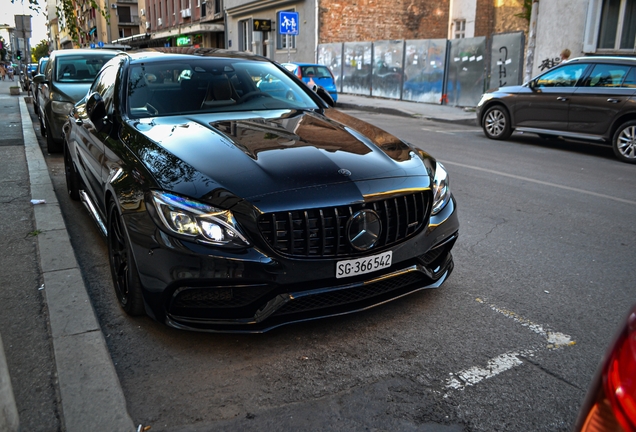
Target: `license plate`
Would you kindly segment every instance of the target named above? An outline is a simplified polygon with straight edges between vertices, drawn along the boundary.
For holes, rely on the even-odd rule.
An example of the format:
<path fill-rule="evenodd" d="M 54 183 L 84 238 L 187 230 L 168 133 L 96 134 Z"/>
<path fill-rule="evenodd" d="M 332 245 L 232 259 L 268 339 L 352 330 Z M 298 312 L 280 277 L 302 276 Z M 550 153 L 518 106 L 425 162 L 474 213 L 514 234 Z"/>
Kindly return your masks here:
<path fill-rule="evenodd" d="M 344 278 L 372 272 L 378 270 L 390 267 L 392 262 L 392 251 L 388 251 L 383 253 L 371 256 L 350 260 L 337 261 L 336 270 L 336 278 Z"/>

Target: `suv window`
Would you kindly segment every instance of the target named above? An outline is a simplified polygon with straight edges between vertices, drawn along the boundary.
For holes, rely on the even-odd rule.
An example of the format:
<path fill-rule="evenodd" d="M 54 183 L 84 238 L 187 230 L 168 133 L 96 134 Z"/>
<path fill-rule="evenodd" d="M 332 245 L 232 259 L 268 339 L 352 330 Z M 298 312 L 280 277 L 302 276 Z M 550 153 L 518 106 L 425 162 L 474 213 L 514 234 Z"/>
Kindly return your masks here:
<path fill-rule="evenodd" d="M 632 67 L 622 84 L 622 87 L 632 88 L 636 88 L 636 67 Z"/>
<path fill-rule="evenodd" d="M 537 79 L 536 83 L 536 87 L 574 87 L 589 64 L 576 63 L 574 64 L 568 64 L 549 71 Z"/>
<path fill-rule="evenodd" d="M 596 64 L 583 85 L 586 87 L 620 87 L 629 71 L 630 67 L 622 65 L 600 64 Z"/>

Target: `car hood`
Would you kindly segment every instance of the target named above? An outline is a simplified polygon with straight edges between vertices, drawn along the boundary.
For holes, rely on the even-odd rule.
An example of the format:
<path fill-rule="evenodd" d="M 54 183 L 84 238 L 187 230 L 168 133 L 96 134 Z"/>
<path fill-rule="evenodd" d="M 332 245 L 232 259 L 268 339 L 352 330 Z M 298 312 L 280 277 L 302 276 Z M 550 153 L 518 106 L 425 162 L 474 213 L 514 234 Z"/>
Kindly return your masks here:
<path fill-rule="evenodd" d="M 61 83 L 55 82 L 53 85 L 54 91 L 63 95 L 64 99 L 69 101 L 75 103 L 82 99 L 87 93 L 92 83 Z"/>
<path fill-rule="evenodd" d="M 498 88 L 493 89 L 488 91 L 490 93 L 517 93 L 521 92 L 524 87 L 523 85 L 516 85 L 512 86 L 506 86 Z"/>
<path fill-rule="evenodd" d="M 391 189 L 412 188 L 415 183 L 420 187 L 429 187 L 432 170 L 432 158 L 419 150 L 411 147 L 392 135 L 374 126 L 333 109 L 327 109 L 323 114 L 310 111 L 283 110 L 262 112 L 248 112 L 161 117 L 130 121 L 130 125 L 147 138 L 128 143 L 158 183 L 158 187 L 194 197 L 210 196 L 215 191 L 222 190 L 254 202 L 267 202 L 266 197 L 279 196 L 292 193 L 299 195 L 308 188 L 321 189 L 332 198 L 339 191 L 345 196 L 353 188 L 359 196 L 373 192 L 373 183 L 384 179 L 383 191 L 389 183 Z"/>

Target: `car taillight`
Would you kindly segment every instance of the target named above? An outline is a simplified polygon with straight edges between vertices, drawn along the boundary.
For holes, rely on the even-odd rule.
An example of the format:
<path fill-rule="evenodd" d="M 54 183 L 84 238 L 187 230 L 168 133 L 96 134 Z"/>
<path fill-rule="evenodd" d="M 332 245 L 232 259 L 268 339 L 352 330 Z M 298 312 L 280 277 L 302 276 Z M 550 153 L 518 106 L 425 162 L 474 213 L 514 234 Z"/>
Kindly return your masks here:
<path fill-rule="evenodd" d="M 619 431 L 632 432 L 636 431 L 636 309 L 628 317 L 627 324 L 616 340 L 602 367 L 598 392 L 591 408 L 587 414 L 581 431 L 588 432 L 610 432 Z"/>

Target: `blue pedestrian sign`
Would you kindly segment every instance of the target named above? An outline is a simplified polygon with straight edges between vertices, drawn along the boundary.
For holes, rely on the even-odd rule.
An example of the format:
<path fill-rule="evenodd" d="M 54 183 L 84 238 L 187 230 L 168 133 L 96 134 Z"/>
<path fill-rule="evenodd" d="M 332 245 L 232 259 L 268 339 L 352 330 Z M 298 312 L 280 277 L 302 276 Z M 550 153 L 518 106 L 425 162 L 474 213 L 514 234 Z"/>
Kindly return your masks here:
<path fill-rule="evenodd" d="M 95 49 L 96 45 L 93 43 L 91 43 L 90 46 L 91 49 Z"/>
<path fill-rule="evenodd" d="M 104 48 L 104 42 L 100 41 L 98 43 L 98 47 L 102 48 L 103 46 Z"/>
<path fill-rule="evenodd" d="M 299 12 L 290 12 L 280 11 L 278 19 L 278 33 L 282 35 L 299 35 Z"/>

